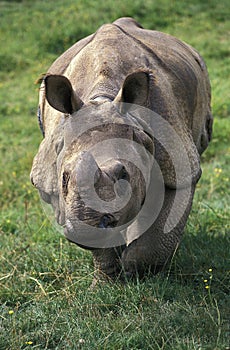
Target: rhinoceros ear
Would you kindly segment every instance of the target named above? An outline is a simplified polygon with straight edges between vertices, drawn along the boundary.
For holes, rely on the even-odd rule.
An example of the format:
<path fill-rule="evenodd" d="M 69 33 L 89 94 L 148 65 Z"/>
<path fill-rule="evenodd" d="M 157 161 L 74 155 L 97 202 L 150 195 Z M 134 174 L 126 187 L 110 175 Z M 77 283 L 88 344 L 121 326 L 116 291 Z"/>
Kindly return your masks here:
<path fill-rule="evenodd" d="M 122 88 L 115 99 L 115 102 L 122 102 L 144 106 L 146 106 L 148 100 L 149 92 L 149 82 L 150 78 L 148 73 L 144 71 L 139 71 L 130 74 L 127 76 L 123 84 Z"/>
<path fill-rule="evenodd" d="M 79 97 L 75 93 L 69 80 L 65 76 L 57 75 L 47 75 L 44 79 L 45 84 L 45 88 L 46 98 L 49 104 L 54 108 L 59 111 L 63 113 L 71 114 L 78 110 L 82 107 L 83 103 Z"/>

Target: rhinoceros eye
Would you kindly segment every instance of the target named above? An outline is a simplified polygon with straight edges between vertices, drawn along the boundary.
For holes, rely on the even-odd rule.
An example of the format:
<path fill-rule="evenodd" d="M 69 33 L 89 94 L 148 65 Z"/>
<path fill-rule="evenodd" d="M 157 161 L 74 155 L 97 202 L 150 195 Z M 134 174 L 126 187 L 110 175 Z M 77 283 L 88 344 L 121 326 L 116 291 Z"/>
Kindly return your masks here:
<path fill-rule="evenodd" d="M 64 199 L 66 199 L 68 192 L 68 185 L 70 177 L 70 174 L 68 172 L 64 171 L 63 173 L 62 180 L 62 187 L 63 195 Z"/>
<path fill-rule="evenodd" d="M 44 131 L 42 119 L 42 115 L 40 106 L 38 106 L 37 115 L 39 126 L 42 133 L 43 137 L 45 137 L 45 133 Z"/>

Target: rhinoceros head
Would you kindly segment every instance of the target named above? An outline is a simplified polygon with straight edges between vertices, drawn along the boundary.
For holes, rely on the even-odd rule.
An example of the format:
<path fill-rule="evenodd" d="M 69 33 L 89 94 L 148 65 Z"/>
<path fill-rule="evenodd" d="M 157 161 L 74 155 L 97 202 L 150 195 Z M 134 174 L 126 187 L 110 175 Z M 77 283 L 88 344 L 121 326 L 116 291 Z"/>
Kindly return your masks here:
<path fill-rule="evenodd" d="M 127 77 L 119 93 L 113 102 L 106 99 L 91 100 L 84 104 L 74 91 L 70 82 L 66 77 L 57 75 L 48 75 L 44 80 L 46 101 L 48 101 L 50 113 L 46 122 L 50 129 L 45 124 L 45 131 L 46 135 L 35 158 L 31 177 L 34 184 L 39 190 L 42 198 L 53 206 L 58 223 L 64 227 L 67 238 L 85 246 L 97 246 L 95 235 L 90 239 L 87 231 L 95 228 L 99 229 L 120 228 L 130 223 L 140 210 L 145 199 L 146 189 L 152 163 L 153 145 L 153 139 L 151 135 L 129 112 L 131 108 L 129 103 L 144 103 L 147 99 L 147 90 L 142 87 L 147 84 L 147 74 L 140 72 Z M 59 122 L 55 122 L 52 130 L 52 113 L 62 112 Z"/>

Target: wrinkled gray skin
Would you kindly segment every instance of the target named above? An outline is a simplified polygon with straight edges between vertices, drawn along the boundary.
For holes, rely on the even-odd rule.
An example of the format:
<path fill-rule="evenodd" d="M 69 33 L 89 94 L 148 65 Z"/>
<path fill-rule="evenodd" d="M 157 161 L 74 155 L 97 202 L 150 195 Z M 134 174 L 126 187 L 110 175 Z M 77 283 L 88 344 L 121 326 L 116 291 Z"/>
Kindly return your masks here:
<path fill-rule="evenodd" d="M 144 29 L 131 18 L 121 18 L 111 24 L 104 25 L 94 34 L 76 43 L 53 63 L 43 81 L 40 90 L 40 116 L 44 137 L 33 163 L 31 178 L 33 184 L 38 189 L 43 200 L 52 204 L 58 223 L 65 227 L 67 239 L 69 230 L 77 230 L 76 217 L 94 226 L 112 227 L 126 222 L 138 213 L 145 199 L 145 185 L 141 173 L 131 164 L 124 161 L 112 160 L 100 168 L 91 155 L 88 163 L 89 171 L 93 163 L 98 169 L 94 188 L 103 200 L 109 201 L 114 198 L 114 182 L 124 177 L 129 180 L 132 188 L 132 196 L 128 205 L 118 213 L 114 213 L 105 217 L 102 213 L 86 208 L 79 198 L 76 186 L 76 171 L 81 161 L 82 151 L 86 151 L 94 144 L 107 137 L 124 137 L 129 140 L 133 140 L 142 145 L 154 156 L 160 166 L 164 178 L 165 194 L 163 206 L 157 219 L 147 231 L 128 245 L 114 248 L 88 248 L 92 250 L 96 270 L 100 273 L 112 278 L 118 276 L 122 270 L 126 276 L 132 276 L 138 272 L 141 276 L 147 270 L 158 271 L 167 263 L 174 253 L 179 243 L 191 208 L 195 187 L 201 175 L 200 156 L 210 141 L 212 129 L 212 118 L 210 108 L 210 85 L 205 65 L 199 54 L 190 46 L 169 35 Z M 135 104 L 146 107 L 156 112 L 172 125 L 185 145 L 190 163 L 192 174 L 189 204 L 183 209 L 184 213 L 178 224 L 168 233 L 164 233 L 163 228 L 173 203 L 177 186 L 173 166 L 168 154 L 142 128 L 117 128 L 117 124 L 125 125 L 127 116 L 115 106 L 114 101 Z M 89 132 L 79 139 L 72 138 L 64 149 L 65 140 L 64 127 L 77 114 L 79 119 L 84 117 L 84 111 L 88 106 L 92 107 L 95 118 L 105 123 L 115 122 L 116 126 L 93 131 L 93 135 Z M 150 171 L 151 166 L 146 160 L 146 169 Z M 136 152 L 131 147 L 129 152 Z"/>

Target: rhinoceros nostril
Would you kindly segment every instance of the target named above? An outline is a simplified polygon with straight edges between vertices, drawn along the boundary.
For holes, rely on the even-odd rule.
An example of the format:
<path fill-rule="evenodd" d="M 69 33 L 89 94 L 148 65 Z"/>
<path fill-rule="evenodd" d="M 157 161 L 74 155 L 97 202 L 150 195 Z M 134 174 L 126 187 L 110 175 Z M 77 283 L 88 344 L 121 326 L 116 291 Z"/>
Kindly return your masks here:
<path fill-rule="evenodd" d="M 130 180 L 129 174 L 128 173 L 125 167 L 126 166 L 122 166 L 119 172 L 118 176 L 118 180 L 121 179 L 128 181 Z"/>
<path fill-rule="evenodd" d="M 109 214 L 104 214 L 100 220 L 99 227 L 102 228 L 112 228 L 116 226 L 117 222 L 117 221 L 113 215 Z"/>
<path fill-rule="evenodd" d="M 119 162 L 115 162 L 117 163 L 112 167 L 109 170 L 109 175 L 114 181 L 121 180 L 121 179 L 124 180 L 129 181 L 130 179 L 128 172 L 123 164 Z"/>

